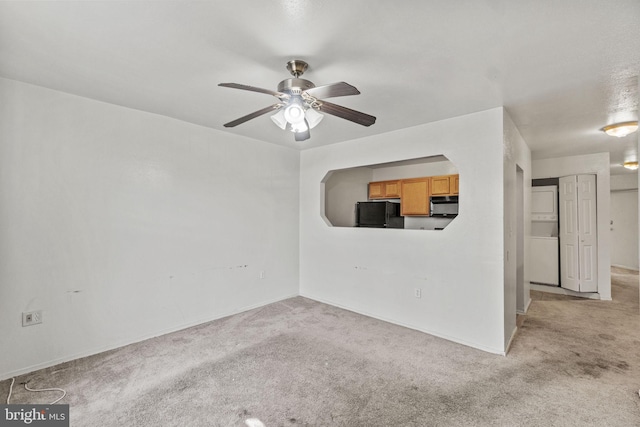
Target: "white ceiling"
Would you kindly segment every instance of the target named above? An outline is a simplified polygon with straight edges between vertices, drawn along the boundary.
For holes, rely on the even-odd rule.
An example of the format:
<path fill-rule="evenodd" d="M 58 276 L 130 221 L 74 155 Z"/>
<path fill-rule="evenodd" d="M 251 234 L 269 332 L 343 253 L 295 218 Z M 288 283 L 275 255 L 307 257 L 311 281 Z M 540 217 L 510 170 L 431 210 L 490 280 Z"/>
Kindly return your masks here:
<path fill-rule="evenodd" d="M 640 0 L 528 0 L 440 1 L 236 0 L 232 1 L 114 2 L 45 2 L 5 1 L 0 3 L 0 76 L 136 109 L 147 111 L 276 144 L 304 149 L 377 134 L 505 105 L 536 158 L 611 151 L 612 174 L 623 173 L 620 162 L 637 158 L 638 133 L 620 139 L 608 137 L 599 130 L 607 123 L 638 119 L 638 77 L 640 69 Z M 312 132 L 310 141 L 294 143 L 292 134 L 274 126 L 267 114 L 234 128 L 224 128 L 222 124 L 276 102 L 270 95 L 218 87 L 219 82 L 236 82 L 275 90 L 279 81 L 291 77 L 284 66 L 289 59 L 303 59 L 311 65 L 303 77 L 318 85 L 345 81 L 357 87 L 362 95 L 331 99 L 335 103 L 377 116 L 377 123 L 368 128 L 328 115 Z"/>

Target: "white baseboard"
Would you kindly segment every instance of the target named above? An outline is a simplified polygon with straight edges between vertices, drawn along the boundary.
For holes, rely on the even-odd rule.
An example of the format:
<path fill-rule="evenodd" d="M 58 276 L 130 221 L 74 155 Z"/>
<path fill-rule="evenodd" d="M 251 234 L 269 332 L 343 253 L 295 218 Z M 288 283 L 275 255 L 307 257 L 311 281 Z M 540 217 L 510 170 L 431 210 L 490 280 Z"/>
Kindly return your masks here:
<path fill-rule="evenodd" d="M 516 310 L 516 313 L 521 315 L 525 315 L 528 311 L 531 305 L 532 300 L 533 299 L 529 298 L 525 308 L 524 311 Z"/>
<path fill-rule="evenodd" d="M 564 295 L 573 296 L 579 297 L 587 299 L 606 300 L 601 297 L 599 293 L 583 292 L 577 292 L 573 291 L 563 288 L 554 286 L 543 285 L 532 283 L 530 285 L 530 290 L 545 292 Z"/>
<path fill-rule="evenodd" d="M 255 304 L 235 309 L 207 318 L 202 319 L 170 328 L 143 335 L 135 338 L 118 342 L 105 346 L 95 348 L 41 363 L 6 372 L 0 373 L 0 381 L 46 368 L 70 361 L 90 356 L 112 350 L 160 336 L 186 329 L 195 326 L 247 311 L 298 296 L 300 295 L 296 293 L 291 295 L 279 297 Z"/>
<path fill-rule="evenodd" d="M 481 345 L 477 343 L 470 342 L 453 337 L 420 327 L 380 316 L 364 311 L 355 309 L 332 301 L 319 298 L 309 294 L 301 293 L 300 296 L 322 303 L 369 317 L 393 324 L 415 330 L 460 344 L 490 353 L 504 356 L 506 355 L 506 351 Z"/>
<path fill-rule="evenodd" d="M 632 267 L 621 265 L 612 264 L 612 267 L 615 267 L 624 269 L 636 272 L 640 271 L 637 267 Z"/>
<path fill-rule="evenodd" d="M 517 325 L 513 330 L 510 338 L 508 342 L 506 347 L 505 354 L 507 354 L 514 339 L 518 330 Z"/>

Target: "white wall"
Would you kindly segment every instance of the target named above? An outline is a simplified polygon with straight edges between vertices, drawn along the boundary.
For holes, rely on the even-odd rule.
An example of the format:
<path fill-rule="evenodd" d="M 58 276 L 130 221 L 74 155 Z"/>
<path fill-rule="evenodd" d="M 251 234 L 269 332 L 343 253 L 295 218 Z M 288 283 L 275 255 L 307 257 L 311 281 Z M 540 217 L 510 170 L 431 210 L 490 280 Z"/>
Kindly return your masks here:
<path fill-rule="evenodd" d="M 115 347 L 298 294 L 298 256 L 299 152 L 147 113 L 103 103 L 0 78 L 0 300 L 0 379 Z M 42 309 L 44 324 L 21 328 L 21 312 Z M 259 271 L 266 271 L 266 279 L 259 280 Z"/>
<path fill-rule="evenodd" d="M 610 177 L 611 181 L 611 257 L 611 264 L 615 266 L 638 270 L 639 266 L 638 235 L 639 237 L 638 222 L 638 178 L 637 174 L 627 174 L 623 175 L 613 175 Z"/>
<path fill-rule="evenodd" d="M 611 191 L 626 190 L 638 190 L 638 176 L 637 172 L 620 175 L 610 175 L 610 187 Z"/>
<path fill-rule="evenodd" d="M 380 181 L 421 177 L 430 176 L 449 175 L 459 173 L 456 167 L 450 160 L 433 161 L 429 161 L 429 159 L 425 159 L 425 163 L 421 163 L 397 166 L 381 167 L 373 169 L 373 181 Z"/>
<path fill-rule="evenodd" d="M 333 226 L 352 227 L 355 225 L 355 202 L 368 200 L 368 183 L 373 181 L 371 168 L 355 168 L 336 171 L 333 171 L 329 177 L 325 180 L 326 197 L 325 202 L 325 215 Z"/>
<path fill-rule="evenodd" d="M 580 174 L 596 174 L 598 245 L 598 293 L 601 299 L 611 300 L 611 277 L 610 268 L 611 264 L 610 237 L 610 167 L 609 152 L 586 155 L 572 156 L 548 159 L 541 159 L 532 161 L 532 179 L 558 177 Z"/>
<path fill-rule="evenodd" d="M 486 111 L 338 144 L 306 150 L 301 153 L 300 222 L 300 290 L 302 295 L 436 335 L 494 353 L 503 353 L 505 349 L 504 325 L 503 152 L 503 108 Z M 460 215 L 443 231 L 341 228 L 328 226 L 320 216 L 323 190 L 319 184 L 328 171 L 333 170 L 436 155 L 444 154 L 458 169 L 460 176 Z M 414 298 L 414 288 L 422 288 L 422 299 Z"/>
<path fill-rule="evenodd" d="M 518 246 L 518 233 L 521 239 L 531 234 L 530 204 L 531 196 L 531 152 L 509 115 L 505 110 L 503 119 L 504 145 L 503 159 L 504 183 L 504 248 L 505 252 L 504 275 L 504 329 L 505 347 L 509 344 L 516 331 L 516 311 L 525 311 L 530 302 L 530 286 L 527 273 L 528 245 L 524 244 Z M 518 283 L 518 269 L 525 269 L 521 273 L 522 283 Z M 522 169 L 522 176 L 518 180 L 517 169 Z M 518 307 L 518 294 L 520 294 L 521 306 Z M 517 206 L 520 202 L 524 206 Z"/>

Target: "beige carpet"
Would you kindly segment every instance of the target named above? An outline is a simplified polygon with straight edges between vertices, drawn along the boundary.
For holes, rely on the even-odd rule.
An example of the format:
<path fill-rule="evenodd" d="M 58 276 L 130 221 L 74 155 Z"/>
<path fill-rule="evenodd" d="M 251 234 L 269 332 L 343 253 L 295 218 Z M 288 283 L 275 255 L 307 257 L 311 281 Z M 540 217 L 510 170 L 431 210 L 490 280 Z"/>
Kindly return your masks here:
<path fill-rule="evenodd" d="M 247 426 L 257 419 L 268 426 L 640 426 L 640 326 L 637 273 L 613 269 L 613 303 L 532 292 L 533 302 L 507 357 L 494 355 L 299 297 L 172 334 L 22 376 L 16 382 L 30 379 L 30 387 L 62 387 L 69 393 L 61 403 L 71 404 L 71 426 Z M 11 402 L 46 402 L 57 397 L 30 394 L 17 384 Z M 0 383 L 0 392 L 6 397 L 9 381 Z"/>

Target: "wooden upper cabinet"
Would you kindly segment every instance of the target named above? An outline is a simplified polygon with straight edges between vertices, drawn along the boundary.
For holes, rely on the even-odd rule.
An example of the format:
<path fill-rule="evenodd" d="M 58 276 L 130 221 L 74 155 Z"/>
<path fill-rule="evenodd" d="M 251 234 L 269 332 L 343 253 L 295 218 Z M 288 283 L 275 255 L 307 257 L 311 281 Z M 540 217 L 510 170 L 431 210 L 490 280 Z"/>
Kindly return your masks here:
<path fill-rule="evenodd" d="M 369 182 L 369 199 L 383 199 L 400 198 L 401 192 L 400 180 L 394 180 L 390 181 Z"/>
<path fill-rule="evenodd" d="M 405 216 L 416 215 L 425 216 L 429 215 L 429 196 L 430 178 L 426 177 L 422 178 L 405 179 L 401 181 L 401 215 Z"/>
<path fill-rule="evenodd" d="M 458 193 L 459 175 L 447 175 L 445 176 L 437 176 L 431 177 L 431 195 L 445 196 L 448 195 L 457 195 Z"/>
<path fill-rule="evenodd" d="M 406 216 L 428 216 L 430 212 L 430 195 L 441 196 L 458 195 L 459 179 L 459 175 L 452 175 L 425 177 L 386 181 L 369 182 L 369 199 L 389 199 L 400 198 L 401 204 L 401 215 Z"/>
<path fill-rule="evenodd" d="M 400 198 L 401 196 L 401 185 L 399 180 L 395 180 L 393 181 L 386 181 L 385 184 L 385 193 L 387 198 Z"/>
<path fill-rule="evenodd" d="M 385 187 L 384 182 L 370 182 L 369 185 L 369 199 L 384 198 L 385 192 Z"/>
<path fill-rule="evenodd" d="M 431 177 L 431 195 L 447 195 L 451 193 L 451 187 L 450 176 L 437 176 Z"/>

